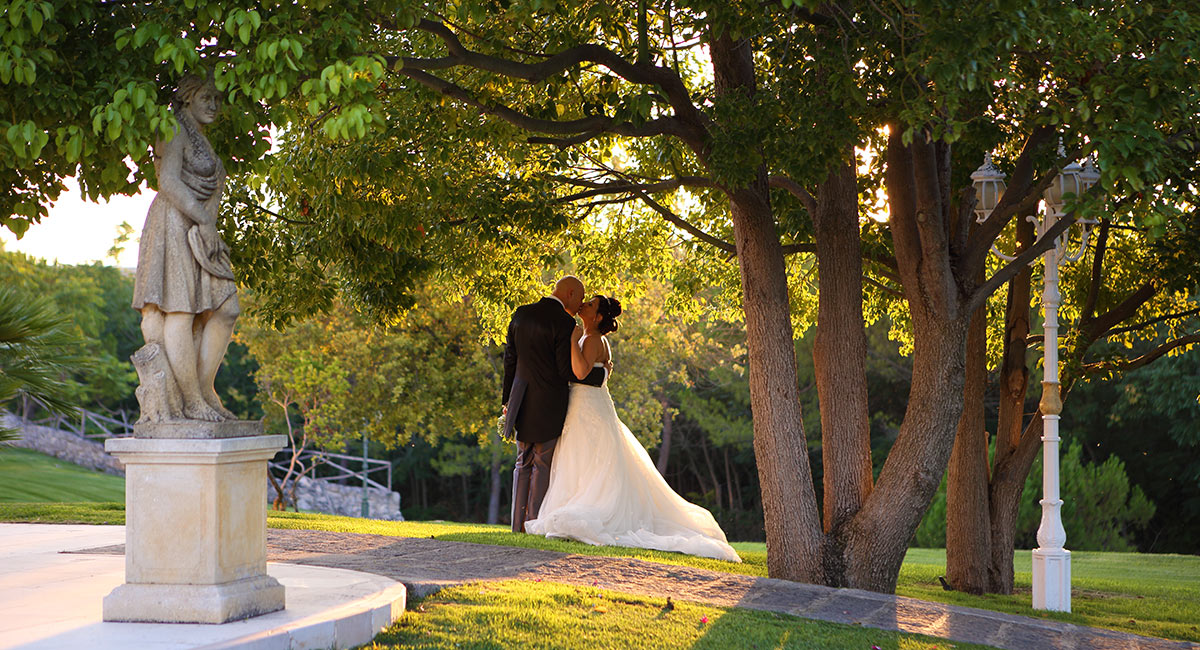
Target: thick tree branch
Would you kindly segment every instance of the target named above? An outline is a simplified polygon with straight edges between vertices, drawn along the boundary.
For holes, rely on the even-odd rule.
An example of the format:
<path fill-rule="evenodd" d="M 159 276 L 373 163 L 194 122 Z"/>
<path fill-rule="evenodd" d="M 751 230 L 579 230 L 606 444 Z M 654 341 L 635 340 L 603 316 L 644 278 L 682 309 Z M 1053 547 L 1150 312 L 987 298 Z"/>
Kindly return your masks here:
<path fill-rule="evenodd" d="M 788 177 L 781 175 L 771 175 L 768 180 L 769 187 L 777 189 L 782 189 L 787 191 L 795 197 L 800 200 L 810 215 L 815 215 L 816 211 L 816 199 L 798 183 Z"/>
<path fill-rule="evenodd" d="M 1023 251 L 1013 260 L 1003 267 L 974 291 L 967 302 L 966 313 L 972 313 L 984 303 L 992 293 L 1007 282 L 1019 272 L 1021 268 L 1031 263 L 1055 244 L 1056 239 L 1072 225 L 1079 218 L 1072 212 L 1061 218 L 1027 249 Z"/>
<path fill-rule="evenodd" d="M 1129 332 L 1137 331 L 1156 324 L 1170 320 L 1186 318 L 1193 316 L 1200 315 L 1200 308 L 1193 309 L 1164 315 L 1131 325 L 1125 327 L 1109 329 L 1101 334 L 1100 337 L 1105 338 Z"/>
<path fill-rule="evenodd" d="M 817 250 L 815 244 L 811 243 L 795 243 L 791 244 L 786 244 L 781 246 L 782 252 L 785 256 L 798 253 L 813 253 Z"/>
<path fill-rule="evenodd" d="M 903 299 L 904 295 L 901 291 L 882 283 L 869 276 L 864 273 L 863 280 L 868 283 L 899 299 Z"/>
<path fill-rule="evenodd" d="M 489 106 L 480 101 L 464 88 L 421 70 L 403 69 L 398 72 L 442 95 L 458 100 L 486 114 L 493 115 L 527 131 L 563 135 L 572 135 L 584 133 L 597 134 L 607 132 L 633 137 L 644 137 L 656 135 L 673 135 L 685 140 L 690 137 L 689 131 L 677 118 L 669 117 L 650 120 L 639 126 L 629 122 L 619 122 L 607 116 L 595 116 L 573 120 L 560 121 L 535 118 L 503 105 Z"/>
<path fill-rule="evenodd" d="M 559 198 L 558 202 L 568 202 L 600 195 L 632 192 L 636 190 L 646 192 L 654 193 L 672 190 L 681 187 L 716 187 L 715 182 L 710 179 L 703 177 L 688 176 L 645 183 L 632 183 L 627 181 L 609 182 L 604 183 L 582 179 L 556 176 L 552 179 L 566 184 L 591 188 L 587 190 Z"/>
<path fill-rule="evenodd" d="M 1104 314 L 1087 323 L 1083 330 L 1084 336 L 1089 344 L 1108 334 L 1109 330 L 1132 316 L 1147 302 L 1156 294 L 1157 288 L 1153 281 L 1148 281 L 1140 285 L 1137 289 L 1118 304 Z"/>
<path fill-rule="evenodd" d="M 1030 212 L 1040 198 L 1042 193 L 1057 175 L 1058 165 L 1037 184 L 1033 186 L 1034 160 L 1039 150 L 1052 139 L 1053 132 L 1051 128 L 1043 126 L 1035 129 L 1028 137 L 1015 163 L 1013 172 L 1005 192 L 1001 197 L 996 207 L 985 221 L 970 233 L 960 267 L 960 277 L 975 277 L 975 270 L 983 267 L 992 245 L 1013 216 Z"/>
<path fill-rule="evenodd" d="M 1110 230 L 1109 220 L 1105 219 L 1101 221 L 1099 231 L 1097 235 L 1096 250 L 1094 255 L 1089 287 L 1081 317 L 1081 323 L 1089 323 L 1095 316 L 1095 308 L 1103 275 L 1103 264 L 1106 254 Z"/>
<path fill-rule="evenodd" d="M 1125 372 L 1144 366 L 1163 356 L 1172 350 L 1182 346 L 1200 343 L 1200 333 L 1194 333 L 1179 338 L 1159 346 L 1149 352 L 1134 359 L 1123 361 L 1103 361 L 1084 365 L 1081 370 L 1084 373 L 1090 373 L 1113 370 L 1118 370 Z"/>
<path fill-rule="evenodd" d="M 688 124 L 693 138 L 702 139 L 710 121 L 694 103 L 681 77 L 672 69 L 658 66 L 648 61 L 632 63 L 606 47 L 596 44 L 582 44 L 550 56 L 543 61 L 530 64 L 478 53 L 466 48 L 455 33 L 441 22 L 423 19 L 415 28 L 437 36 L 445 44 L 449 53 L 448 57 L 426 59 L 406 57 L 402 59 L 404 68 L 420 70 L 441 69 L 455 65 L 461 65 L 531 82 L 541 82 L 585 63 L 594 63 L 602 65 L 624 79 L 633 83 L 656 86 L 662 89 L 669 104 L 677 116 Z M 380 23 L 391 29 L 398 29 L 394 22 L 385 19 Z M 394 57 L 388 63 L 396 62 Z"/>
<path fill-rule="evenodd" d="M 631 192 L 669 222 L 699 239 L 731 255 L 736 255 L 737 251 L 734 244 L 720 239 L 705 232 L 682 218 L 649 196 L 646 192 L 639 189 L 632 189 Z"/>

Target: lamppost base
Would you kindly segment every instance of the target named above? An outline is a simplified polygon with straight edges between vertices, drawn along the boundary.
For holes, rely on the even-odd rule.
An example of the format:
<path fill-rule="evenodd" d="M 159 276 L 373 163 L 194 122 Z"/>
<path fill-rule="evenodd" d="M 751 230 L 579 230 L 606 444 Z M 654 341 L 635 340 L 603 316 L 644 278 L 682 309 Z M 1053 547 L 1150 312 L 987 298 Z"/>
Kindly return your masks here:
<path fill-rule="evenodd" d="M 1071 612 L 1071 571 L 1070 552 L 1064 549 L 1039 549 L 1032 550 L 1032 605 L 1035 610 Z"/>

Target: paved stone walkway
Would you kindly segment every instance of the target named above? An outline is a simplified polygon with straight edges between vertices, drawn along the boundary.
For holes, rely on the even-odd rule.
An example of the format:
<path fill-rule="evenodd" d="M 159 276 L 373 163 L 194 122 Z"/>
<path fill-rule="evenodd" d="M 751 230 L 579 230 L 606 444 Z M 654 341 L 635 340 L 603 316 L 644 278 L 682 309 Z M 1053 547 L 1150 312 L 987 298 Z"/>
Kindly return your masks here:
<path fill-rule="evenodd" d="M 268 529 L 268 556 L 270 560 L 355 570 L 386 576 L 406 584 L 413 599 L 452 585 L 481 580 L 532 579 L 602 588 L 620 592 L 796 615 L 806 618 L 921 634 L 1014 650 L 1153 650 L 1200 649 L 1200 644 L 1172 641 L 1059 622 L 855 590 L 840 589 L 620 558 L 585 556 L 546 551 L 424 539 L 320 531 Z M 124 552 L 120 546 L 103 549 L 112 552 Z"/>

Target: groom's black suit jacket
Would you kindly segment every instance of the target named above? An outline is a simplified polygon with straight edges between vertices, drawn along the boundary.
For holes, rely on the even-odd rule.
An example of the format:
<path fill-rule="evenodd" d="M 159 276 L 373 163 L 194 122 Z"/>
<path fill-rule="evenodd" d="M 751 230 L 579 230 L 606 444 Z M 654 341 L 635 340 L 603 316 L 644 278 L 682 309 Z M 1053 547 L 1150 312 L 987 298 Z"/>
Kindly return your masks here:
<path fill-rule="evenodd" d="M 576 322 L 555 298 L 546 297 L 535 303 L 521 306 L 515 311 L 509 326 L 505 351 L 505 367 L 502 402 L 507 405 L 506 434 L 515 427 L 517 440 L 528 443 L 542 443 L 561 436 L 569 399 L 569 382 L 576 381 L 571 362 L 571 336 Z M 595 368 L 581 383 L 600 387 L 604 379 L 604 368 Z"/>

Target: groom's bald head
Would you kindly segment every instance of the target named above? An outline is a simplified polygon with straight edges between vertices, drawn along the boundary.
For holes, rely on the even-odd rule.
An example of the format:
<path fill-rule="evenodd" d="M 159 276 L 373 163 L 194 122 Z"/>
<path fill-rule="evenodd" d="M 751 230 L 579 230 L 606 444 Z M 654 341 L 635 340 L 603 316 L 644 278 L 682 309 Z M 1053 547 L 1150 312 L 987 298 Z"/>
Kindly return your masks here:
<path fill-rule="evenodd" d="M 568 312 L 572 314 L 577 313 L 583 301 L 584 295 L 584 285 L 577 277 L 569 275 L 558 280 L 553 291 L 553 295 L 561 301 Z"/>

